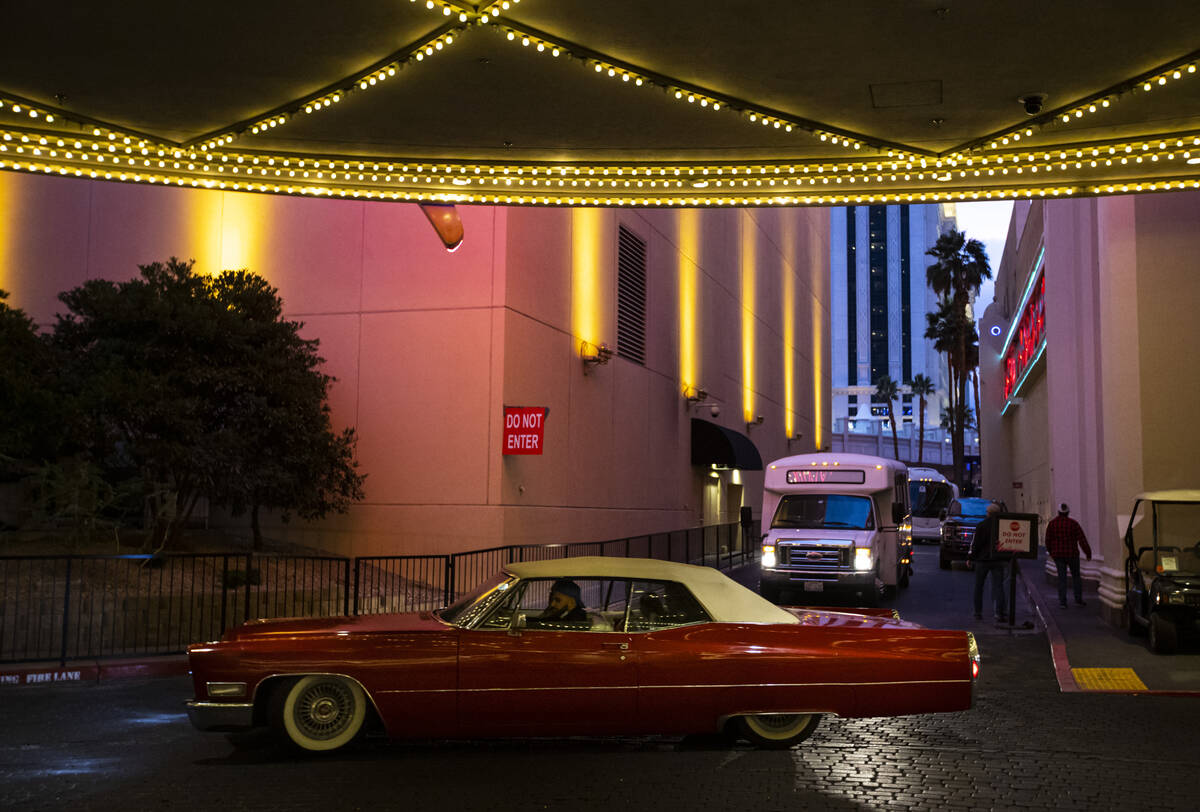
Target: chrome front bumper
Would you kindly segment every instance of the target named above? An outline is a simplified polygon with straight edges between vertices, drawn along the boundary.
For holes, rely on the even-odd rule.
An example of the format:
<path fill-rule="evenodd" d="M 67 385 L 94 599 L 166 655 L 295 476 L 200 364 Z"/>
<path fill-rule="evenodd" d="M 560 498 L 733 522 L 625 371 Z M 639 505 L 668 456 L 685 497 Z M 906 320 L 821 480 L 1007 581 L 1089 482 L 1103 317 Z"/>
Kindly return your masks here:
<path fill-rule="evenodd" d="M 233 703 L 190 700 L 185 703 L 189 719 L 195 728 L 204 731 L 230 731 L 247 729 L 253 726 L 253 703 Z"/>
<path fill-rule="evenodd" d="M 773 569 L 761 568 L 761 579 L 766 582 L 780 584 L 792 584 L 807 581 L 821 582 L 831 588 L 866 588 L 874 585 L 875 575 L 874 570 L 860 571 L 839 571 L 833 570 L 807 571 L 791 569 Z"/>

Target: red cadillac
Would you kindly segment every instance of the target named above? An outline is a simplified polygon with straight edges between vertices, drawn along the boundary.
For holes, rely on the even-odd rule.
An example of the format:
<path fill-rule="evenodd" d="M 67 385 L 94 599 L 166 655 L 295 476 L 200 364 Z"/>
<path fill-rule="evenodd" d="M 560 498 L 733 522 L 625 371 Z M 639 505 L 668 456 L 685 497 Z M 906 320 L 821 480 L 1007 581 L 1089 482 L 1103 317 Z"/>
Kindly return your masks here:
<path fill-rule="evenodd" d="M 194 645 L 188 650 L 196 697 L 186 705 L 193 724 L 201 730 L 234 730 L 269 724 L 290 744 L 305 751 L 334 751 L 373 726 L 393 738 L 726 733 L 765 748 L 789 747 L 808 737 L 824 713 L 859 718 L 970 709 L 980 660 L 973 635 L 963 631 L 931 630 L 895 618 L 890 610 L 839 611 L 780 608 L 712 568 L 640 559 L 588 557 L 508 565 L 495 579 L 448 608 L 411 614 L 253 621 L 227 633 L 221 641 Z"/>

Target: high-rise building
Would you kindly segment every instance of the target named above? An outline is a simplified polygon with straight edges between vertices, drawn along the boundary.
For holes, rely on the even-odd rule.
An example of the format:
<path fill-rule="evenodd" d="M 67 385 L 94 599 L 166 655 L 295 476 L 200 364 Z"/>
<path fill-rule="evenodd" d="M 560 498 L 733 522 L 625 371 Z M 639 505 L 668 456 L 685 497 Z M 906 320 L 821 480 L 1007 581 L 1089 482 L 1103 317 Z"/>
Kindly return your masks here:
<path fill-rule="evenodd" d="M 926 285 L 926 268 L 933 259 L 925 254 L 943 231 L 955 226 L 953 204 L 844 206 L 830 209 L 832 415 L 835 431 L 877 433 L 887 422 L 887 405 L 875 399 L 875 383 L 885 374 L 900 384 L 901 399 L 892 405 L 900 427 L 918 423 L 919 398 L 913 396 L 910 385 L 914 376 L 922 373 L 933 381 L 937 391 L 927 399 L 925 427 L 939 427 L 948 382 L 944 362 L 924 335 L 927 325 L 926 314 L 937 309 L 937 297 Z"/>

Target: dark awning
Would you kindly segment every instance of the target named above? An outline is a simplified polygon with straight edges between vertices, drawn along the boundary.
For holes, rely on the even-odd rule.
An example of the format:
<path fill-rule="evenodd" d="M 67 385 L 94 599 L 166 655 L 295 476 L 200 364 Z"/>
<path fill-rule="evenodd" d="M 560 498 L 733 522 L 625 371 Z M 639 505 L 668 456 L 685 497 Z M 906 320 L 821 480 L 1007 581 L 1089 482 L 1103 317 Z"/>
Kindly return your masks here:
<path fill-rule="evenodd" d="M 742 470 L 763 470 L 763 465 L 760 454 L 754 444 L 746 435 L 703 419 L 691 418 L 691 460 L 693 465 L 709 466 L 714 464 L 723 468 L 734 468 Z"/>

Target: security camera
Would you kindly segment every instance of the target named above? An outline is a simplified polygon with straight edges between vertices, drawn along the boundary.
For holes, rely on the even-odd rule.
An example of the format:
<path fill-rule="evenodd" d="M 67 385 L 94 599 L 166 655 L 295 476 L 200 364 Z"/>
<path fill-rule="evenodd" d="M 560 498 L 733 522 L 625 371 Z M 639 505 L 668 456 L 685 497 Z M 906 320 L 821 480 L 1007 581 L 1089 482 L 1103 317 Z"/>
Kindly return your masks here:
<path fill-rule="evenodd" d="M 1038 115 L 1042 111 L 1047 94 L 1037 93 L 1039 94 L 1031 94 L 1020 97 L 1018 100 L 1023 106 L 1025 113 L 1030 116 Z"/>
<path fill-rule="evenodd" d="M 710 413 L 713 418 L 719 417 L 721 411 L 720 406 L 716 404 L 712 404 L 710 407 Z"/>

